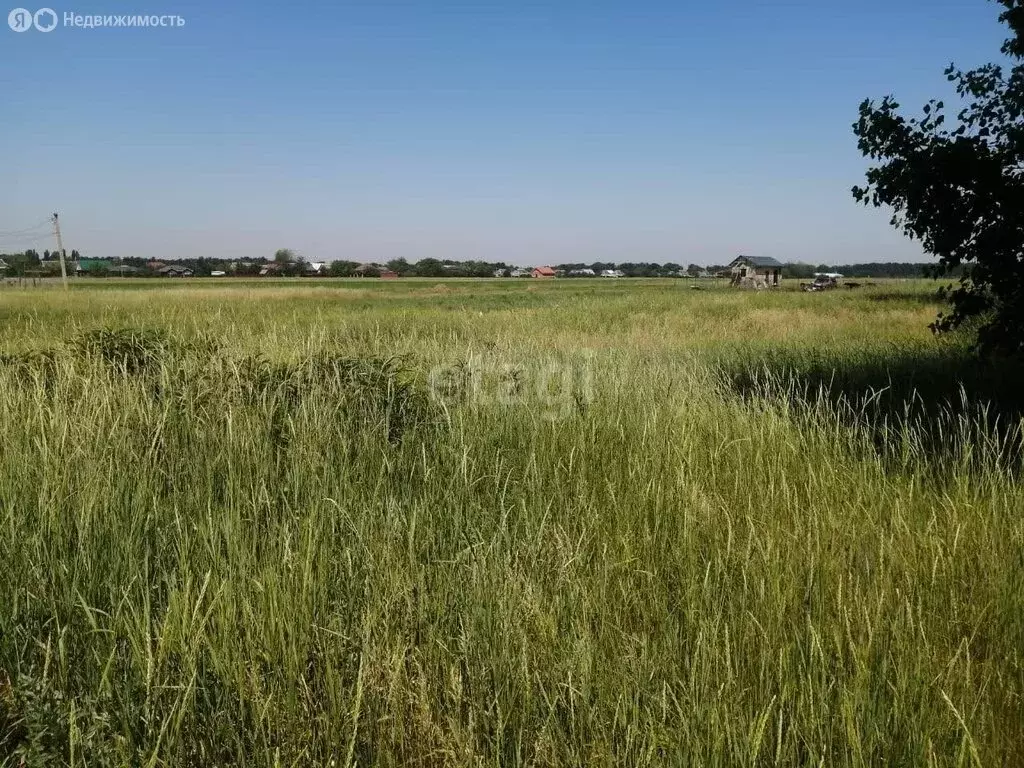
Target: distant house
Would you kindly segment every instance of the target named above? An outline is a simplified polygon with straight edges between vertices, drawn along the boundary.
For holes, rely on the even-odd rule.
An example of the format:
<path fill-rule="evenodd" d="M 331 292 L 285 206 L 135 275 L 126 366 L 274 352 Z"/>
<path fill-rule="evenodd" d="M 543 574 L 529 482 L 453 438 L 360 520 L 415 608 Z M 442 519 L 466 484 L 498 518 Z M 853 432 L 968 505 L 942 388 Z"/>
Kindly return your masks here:
<path fill-rule="evenodd" d="M 581 277 L 591 277 L 595 276 L 594 270 L 589 268 L 573 269 L 568 273 L 572 276 Z"/>
<path fill-rule="evenodd" d="M 166 265 L 156 270 L 156 275 L 163 277 L 193 277 L 193 270 L 181 265 Z"/>
<path fill-rule="evenodd" d="M 387 269 L 385 269 L 380 272 L 380 279 L 397 279 L 399 276 L 397 272 Z"/>
<path fill-rule="evenodd" d="M 493 271 L 493 276 L 496 278 L 502 278 L 506 276 L 506 270 L 502 269 L 497 269 Z"/>
<path fill-rule="evenodd" d="M 601 271 L 601 276 L 605 278 L 619 278 L 624 277 L 624 273 L 620 270 L 616 269 L 606 269 Z"/>
<path fill-rule="evenodd" d="M 3 272 L 9 269 L 9 265 L 2 259 L 0 259 L 0 272 Z"/>
<path fill-rule="evenodd" d="M 548 266 L 543 266 L 534 268 L 531 273 L 531 278 L 554 278 L 556 274 L 554 269 Z"/>
<path fill-rule="evenodd" d="M 258 271 L 258 276 L 286 276 L 289 270 L 294 268 L 295 264 L 291 262 L 285 263 L 275 261 L 263 264 Z"/>
<path fill-rule="evenodd" d="M 519 278 L 526 277 L 530 276 L 530 272 L 525 269 L 516 267 L 510 271 L 510 276 L 514 278 Z"/>
<path fill-rule="evenodd" d="M 222 270 L 213 270 L 215 271 L 211 271 L 210 276 L 213 277 L 222 277 L 226 276 L 226 272 Z"/>
<path fill-rule="evenodd" d="M 771 257 L 746 256 L 740 255 L 729 266 L 731 273 L 731 285 L 739 287 L 757 289 L 774 288 L 780 286 L 783 264 Z"/>
<path fill-rule="evenodd" d="M 311 262 L 306 265 L 306 273 L 312 275 L 318 275 L 325 274 L 327 270 L 327 266 L 326 262 Z"/>

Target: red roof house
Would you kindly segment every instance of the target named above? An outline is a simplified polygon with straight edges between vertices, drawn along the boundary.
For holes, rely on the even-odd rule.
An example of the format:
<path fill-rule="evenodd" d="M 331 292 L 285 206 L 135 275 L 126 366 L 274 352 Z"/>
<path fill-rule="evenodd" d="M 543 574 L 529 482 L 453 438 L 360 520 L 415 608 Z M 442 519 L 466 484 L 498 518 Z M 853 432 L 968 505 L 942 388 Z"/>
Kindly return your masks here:
<path fill-rule="evenodd" d="M 536 278 L 551 278 L 555 277 L 555 271 L 549 266 L 535 267 L 531 273 L 531 277 Z"/>

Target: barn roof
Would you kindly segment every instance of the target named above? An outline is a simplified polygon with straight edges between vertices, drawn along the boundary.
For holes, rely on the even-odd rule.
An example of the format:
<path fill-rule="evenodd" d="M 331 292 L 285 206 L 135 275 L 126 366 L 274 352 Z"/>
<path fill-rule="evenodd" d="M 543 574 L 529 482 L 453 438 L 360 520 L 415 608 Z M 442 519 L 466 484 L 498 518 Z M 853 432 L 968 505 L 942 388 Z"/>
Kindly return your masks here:
<path fill-rule="evenodd" d="M 734 265 L 740 263 L 747 263 L 752 266 L 757 267 L 765 267 L 780 268 L 784 266 L 781 262 L 771 257 L 752 256 L 740 255 L 733 263 Z"/>

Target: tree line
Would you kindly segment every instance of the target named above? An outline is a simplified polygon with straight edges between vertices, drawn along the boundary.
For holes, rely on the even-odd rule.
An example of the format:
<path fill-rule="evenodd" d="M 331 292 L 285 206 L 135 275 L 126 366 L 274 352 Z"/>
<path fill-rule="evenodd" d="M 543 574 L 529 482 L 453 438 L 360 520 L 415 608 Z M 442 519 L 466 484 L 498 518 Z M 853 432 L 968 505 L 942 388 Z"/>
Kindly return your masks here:
<path fill-rule="evenodd" d="M 272 258 L 226 259 L 207 257 L 177 259 L 164 262 L 135 257 L 116 259 L 84 259 L 76 249 L 66 256 L 68 272 L 80 265 L 80 273 L 90 276 L 159 276 L 161 267 L 168 264 L 188 269 L 196 276 L 209 276 L 215 273 L 253 277 L 261 275 L 286 276 L 378 277 L 387 270 L 401 277 L 468 278 L 511 276 L 527 269 L 502 262 L 442 260 L 428 257 L 415 262 L 397 259 L 381 263 L 370 263 L 351 260 L 336 260 L 314 272 L 309 261 L 288 249 L 279 249 Z M 729 266 L 722 264 L 709 265 L 644 262 L 574 262 L 549 265 L 562 277 L 584 277 L 612 270 L 632 278 L 686 277 L 697 278 L 729 275 Z M 783 268 L 783 278 L 809 279 L 817 272 L 833 272 L 849 277 L 872 278 L 913 278 L 929 276 L 935 268 L 928 264 L 867 262 L 849 265 L 786 263 Z M 0 260 L 7 264 L 6 277 L 53 273 L 59 275 L 59 256 L 56 252 L 27 250 L 21 253 L 0 254 Z"/>

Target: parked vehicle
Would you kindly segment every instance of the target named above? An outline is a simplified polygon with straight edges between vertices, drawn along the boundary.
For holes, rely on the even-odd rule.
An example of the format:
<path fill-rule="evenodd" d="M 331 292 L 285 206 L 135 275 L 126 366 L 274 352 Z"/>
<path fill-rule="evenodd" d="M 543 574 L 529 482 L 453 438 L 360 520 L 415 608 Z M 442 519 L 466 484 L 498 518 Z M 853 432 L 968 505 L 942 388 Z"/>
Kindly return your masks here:
<path fill-rule="evenodd" d="M 823 275 L 817 275 L 812 283 L 801 283 L 801 290 L 808 292 L 816 292 L 834 289 L 838 287 L 838 278 L 834 276 L 821 274 Z"/>

